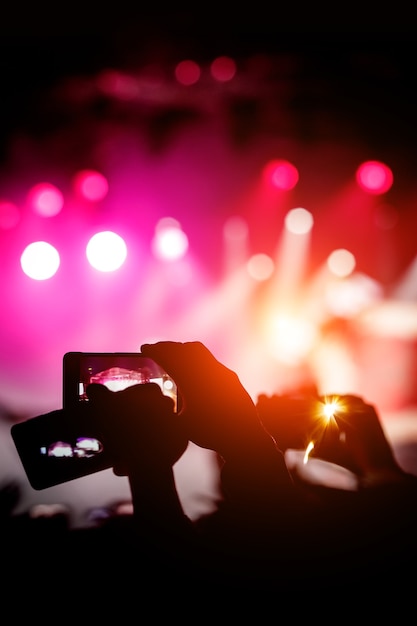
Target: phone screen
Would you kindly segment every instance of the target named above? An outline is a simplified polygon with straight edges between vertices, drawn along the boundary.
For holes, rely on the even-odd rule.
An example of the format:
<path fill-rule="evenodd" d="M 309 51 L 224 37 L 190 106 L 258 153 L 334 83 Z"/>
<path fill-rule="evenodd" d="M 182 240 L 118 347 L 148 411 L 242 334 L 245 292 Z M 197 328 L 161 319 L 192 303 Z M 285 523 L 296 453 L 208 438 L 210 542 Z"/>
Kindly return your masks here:
<path fill-rule="evenodd" d="M 63 364 L 63 408 L 76 408 L 79 402 L 88 402 L 86 390 L 89 384 L 94 383 L 103 384 L 112 391 L 120 391 L 131 385 L 153 382 L 159 385 L 163 394 L 171 397 L 174 402 L 174 410 L 178 411 L 177 386 L 172 378 L 153 360 L 138 353 L 123 353 L 69 352 L 64 355 Z"/>

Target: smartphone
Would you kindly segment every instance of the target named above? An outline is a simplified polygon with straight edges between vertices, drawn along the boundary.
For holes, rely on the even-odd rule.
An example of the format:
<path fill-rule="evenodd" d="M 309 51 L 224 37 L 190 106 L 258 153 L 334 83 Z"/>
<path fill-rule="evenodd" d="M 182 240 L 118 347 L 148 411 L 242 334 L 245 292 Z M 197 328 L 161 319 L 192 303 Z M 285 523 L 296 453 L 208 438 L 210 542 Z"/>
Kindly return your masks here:
<path fill-rule="evenodd" d="M 131 385 L 149 382 L 157 383 L 160 387 L 163 394 L 171 397 L 174 403 L 174 411 L 178 411 L 178 398 L 177 387 L 173 379 L 153 360 L 139 353 L 123 352 L 106 353 L 94 352 L 67 352 L 63 358 L 63 409 L 77 409 L 81 403 L 88 402 L 86 391 L 88 385 L 92 383 L 101 383 L 113 391 L 119 391 Z"/>
<path fill-rule="evenodd" d="M 113 353 L 85 352 L 67 352 L 63 358 L 63 371 L 62 386 L 63 408 L 14 424 L 11 428 L 11 435 L 29 482 L 34 489 L 41 490 L 107 469 L 114 465 L 111 450 L 105 448 L 100 432 L 97 428 L 97 419 L 93 419 L 86 391 L 89 384 L 94 383 L 103 384 L 113 391 L 119 391 L 131 385 L 151 382 L 159 385 L 163 393 L 172 399 L 175 413 L 179 408 L 177 387 L 173 379 L 154 361 L 138 353 L 117 352 Z"/>

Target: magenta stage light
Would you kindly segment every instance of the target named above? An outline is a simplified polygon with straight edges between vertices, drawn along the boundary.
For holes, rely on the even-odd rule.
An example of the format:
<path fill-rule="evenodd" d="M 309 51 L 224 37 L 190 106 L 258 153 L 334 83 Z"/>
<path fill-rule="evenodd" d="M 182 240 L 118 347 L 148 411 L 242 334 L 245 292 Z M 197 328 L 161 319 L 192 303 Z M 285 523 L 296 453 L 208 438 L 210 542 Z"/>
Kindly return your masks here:
<path fill-rule="evenodd" d="M 367 161 L 360 165 L 356 172 L 356 180 L 360 188 L 369 193 L 378 195 L 385 193 L 392 187 L 393 181 L 393 174 L 390 168 L 384 163 L 377 161 Z"/>
<path fill-rule="evenodd" d="M 28 199 L 29 204 L 34 212 L 44 217 L 52 217 L 58 214 L 62 210 L 64 203 L 64 198 L 62 192 L 53 184 L 46 182 L 42 182 L 35 185 L 29 190 Z"/>

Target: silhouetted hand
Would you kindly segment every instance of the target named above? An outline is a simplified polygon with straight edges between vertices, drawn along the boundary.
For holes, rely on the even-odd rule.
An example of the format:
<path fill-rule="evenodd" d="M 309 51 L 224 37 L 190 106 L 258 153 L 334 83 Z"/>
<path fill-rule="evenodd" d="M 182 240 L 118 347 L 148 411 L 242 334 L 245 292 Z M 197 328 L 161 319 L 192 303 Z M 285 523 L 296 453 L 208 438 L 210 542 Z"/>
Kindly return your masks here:
<path fill-rule="evenodd" d="M 340 398 L 340 410 L 336 410 L 334 417 L 340 432 L 337 442 L 341 450 L 341 458 L 345 465 L 348 458 L 351 466 L 357 468 L 356 472 L 359 478 L 361 487 L 368 487 L 383 484 L 397 483 L 412 477 L 401 468 L 396 459 L 391 445 L 385 434 L 380 420 L 374 406 L 367 403 L 361 398 L 353 395 L 345 395 Z"/>
<path fill-rule="evenodd" d="M 190 440 L 200 447 L 214 450 L 225 457 L 232 456 L 255 445 L 257 441 L 265 441 L 266 433 L 260 422 L 254 402 L 240 381 L 237 374 L 218 361 L 208 349 L 200 342 L 186 342 L 186 343 L 163 341 L 151 345 L 147 343 L 140 348 L 143 354 L 155 360 L 176 381 L 181 397 L 183 406 L 181 412 Z"/>
<path fill-rule="evenodd" d="M 269 396 L 265 394 L 259 394 L 256 405 L 260 419 L 266 429 L 274 438 L 278 447 L 284 452 L 289 449 L 305 449 L 310 441 L 320 439 L 327 424 L 324 420 L 322 409 L 323 405 L 318 396 L 313 396 L 301 394 L 287 395 L 274 394 Z"/>
<path fill-rule="evenodd" d="M 188 439 L 200 447 L 214 450 L 224 461 L 221 471 L 221 486 L 226 506 L 230 505 L 237 516 L 246 516 L 247 526 L 250 526 L 249 519 L 265 529 L 269 523 L 271 527 L 288 514 L 291 509 L 294 486 L 283 455 L 277 448 L 272 438 L 260 421 L 256 407 L 251 397 L 241 383 L 237 374 L 218 361 L 201 342 L 177 342 L 163 341 L 151 345 L 147 343 L 141 347 L 141 352 L 156 361 L 177 383 L 182 405 L 180 413 Z"/>
<path fill-rule="evenodd" d="M 145 383 L 131 386 L 121 391 L 114 392 L 100 384 L 92 384 L 88 386 L 87 393 L 92 411 L 97 421 L 97 426 L 103 433 L 104 443 L 112 448 L 112 455 L 115 459 L 114 472 L 118 475 L 130 474 L 135 467 L 173 466 L 185 451 L 188 441 L 181 426 L 181 418 L 175 413 L 173 400 L 163 394 L 157 383 Z"/>
<path fill-rule="evenodd" d="M 191 522 L 184 513 L 176 487 L 173 466 L 186 450 L 188 442 L 181 424 L 181 419 L 174 410 L 174 403 L 172 399 L 164 395 L 157 383 L 146 383 L 131 386 L 121 391 L 114 392 L 99 384 L 88 385 L 87 393 L 92 409 L 102 433 L 104 445 L 110 445 L 114 461 L 113 470 L 116 475 L 127 475 L 131 489 L 135 522 L 140 533 L 145 532 L 149 544 L 154 550 L 171 552 L 184 548 L 183 539 L 188 543 Z"/>
<path fill-rule="evenodd" d="M 265 395 L 261 394 L 258 399 L 257 406 L 261 421 L 277 442 L 278 447 L 284 451 L 288 449 L 306 449 L 310 442 L 314 444 L 312 456 L 345 467 L 356 474 L 362 487 L 379 483 L 403 480 L 407 475 L 397 463 L 391 446 L 383 430 L 381 423 L 374 407 L 366 403 L 362 398 L 352 395 L 331 395 L 323 397 Z M 326 415 L 325 408 L 334 400 L 333 409 Z"/>

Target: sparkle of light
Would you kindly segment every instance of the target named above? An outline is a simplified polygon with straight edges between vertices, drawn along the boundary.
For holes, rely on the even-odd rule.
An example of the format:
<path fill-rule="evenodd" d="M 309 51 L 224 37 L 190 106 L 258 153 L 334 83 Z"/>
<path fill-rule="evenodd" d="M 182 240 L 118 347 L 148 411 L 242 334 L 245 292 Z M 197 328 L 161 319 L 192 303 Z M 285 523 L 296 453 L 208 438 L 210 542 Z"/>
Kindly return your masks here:
<path fill-rule="evenodd" d="M 338 403 L 335 401 L 331 401 L 327 402 L 327 400 L 323 405 L 322 409 L 323 413 L 327 420 L 330 420 L 338 409 Z"/>

